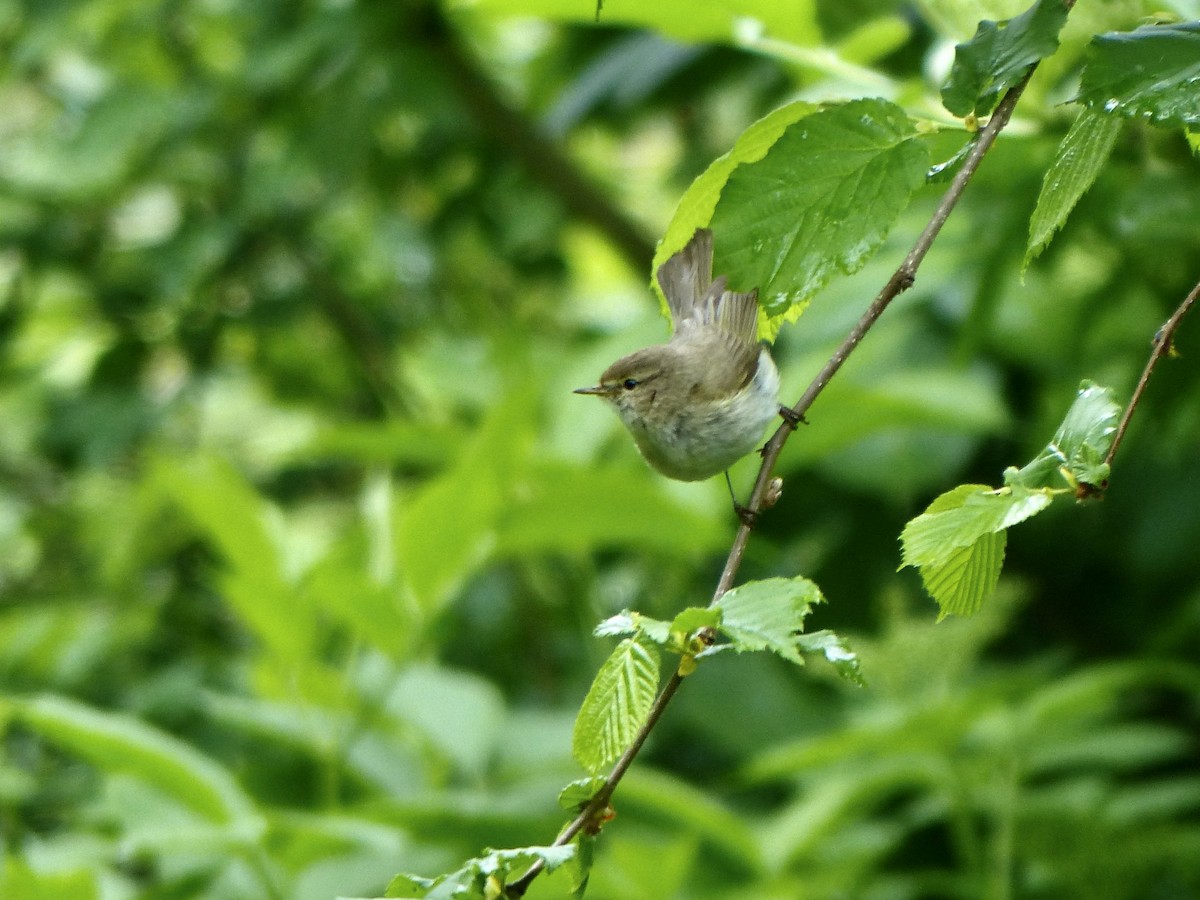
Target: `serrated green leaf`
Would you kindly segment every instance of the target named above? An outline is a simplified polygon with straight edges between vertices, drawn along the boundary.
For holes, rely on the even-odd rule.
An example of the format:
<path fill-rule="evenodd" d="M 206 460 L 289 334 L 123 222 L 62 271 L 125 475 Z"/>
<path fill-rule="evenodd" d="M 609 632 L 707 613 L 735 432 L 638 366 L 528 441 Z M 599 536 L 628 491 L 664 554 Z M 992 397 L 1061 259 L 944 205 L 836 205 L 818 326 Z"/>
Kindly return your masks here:
<path fill-rule="evenodd" d="M 729 176 L 713 214 L 715 272 L 729 275 L 732 288 L 747 290 L 757 287 L 770 335 L 785 321 L 796 317 L 812 296 L 829 282 L 836 272 L 857 272 L 884 240 L 891 226 L 923 179 L 928 162 L 927 151 L 902 109 L 885 100 L 869 99 L 825 108 L 790 125 L 761 160 L 738 166 Z"/>
<path fill-rule="evenodd" d="M 982 534 L 973 544 L 955 549 L 940 564 L 923 566 L 919 571 L 926 589 L 940 607 L 939 621 L 949 615 L 969 616 L 975 614 L 995 589 L 1003 564 L 1007 535 L 1006 531 Z"/>
<path fill-rule="evenodd" d="M 1200 21 L 1191 21 L 1167 25 L 1148 25 L 1132 31 L 1103 34 L 1093 38 L 1081 76 L 1079 100 L 1089 106 L 1128 117 L 1140 117 L 1162 126 L 1200 125 Z"/>
<path fill-rule="evenodd" d="M 1029 237 L 1024 265 L 1028 265 L 1049 243 L 1052 237 L 1063 225 L 1077 202 L 1093 183 L 1111 152 L 1121 129 L 1122 119 L 1095 109 L 1085 109 L 1076 119 L 1058 148 L 1055 159 L 1044 178 L 1035 209 L 1030 221 Z"/>
<path fill-rule="evenodd" d="M 1108 476 L 1108 467 L 1103 460 L 1112 444 L 1121 410 L 1111 390 L 1085 380 L 1053 439 L 1041 453 L 1022 469 L 1006 472 L 1006 484 L 1033 489 L 1051 488 L 1074 489 L 1073 482 L 1101 486 Z M 1064 468 L 1070 476 L 1070 480 L 1062 475 Z"/>
<path fill-rule="evenodd" d="M 858 685 L 865 685 L 858 656 L 848 645 L 844 639 L 832 631 L 824 630 L 809 634 L 802 634 L 797 637 L 797 645 L 803 653 L 819 653 L 830 663 L 841 677 Z"/>
<path fill-rule="evenodd" d="M 659 677 L 659 653 L 654 645 L 638 638 L 626 638 L 614 650 L 599 670 L 576 718 L 572 744 L 573 757 L 589 772 L 595 774 L 617 758 L 631 743 L 653 704 Z"/>
<path fill-rule="evenodd" d="M 709 224 L 730 174 L 740 165 L 760 160 L 791 124 L 817 111 L 820 107 L 806 102 L 793 102 L 777 109 L 750 125 L 738 138 L 731 149 L 712 163 L 685 191 L 657 248 L 653 259 L 652 272 L 656 273 L 661 264 L 686 244 L 696 229 Z M 656 279 L 652 274 L 651 285 L 659 298 L 664 314 L 669 316 L 667 305 Z M 760 328 L 760 335 L 769 336 Z"/>
<path fill-rule="evenodd" d="M 1031 489 L 1019 485 L 995 490 L 981 485 L 962 485 L 936 499 L 924 513 L 908 522 L 901 535 L 903 566 L 912 566 L 923 570 L 927 567 L 941 567 L 958 555 L 961 549 L 970 547 L 985 535 L 1002 531 L 1036 514 L 1049 505 L 1056 492 L 1049 489 Z"/>
<path fill-rule="evenodd" d="M 606 779 L 601 775 L 597 775 L 575 780 L 571 782 L 563 788 L 558 797 L 559 806 L 563 809 L 569 811 L 574 811 L 591 800 L 604 784 Z"/>
<path fill-rule="evenodd" d="M 1039 0 L 1032 7 L 1014 18 L 998 22 L 989 20 L 980 21 L 974 36 L 967 42 L 957 45 L 955 59 L 948 82 L 942 91 L 943 105 L 953 114 L 962 117 L 972 113 L 978 116 L 988 115 L 994 109 L 1002 94 L 1019 82 L 1031 65 L 1054 53 L 1058 46 L 1058 35 L 1067 18 L 1067 9 L 1061 0 Z"/>
<path fill-rule="evenodd" d="M 769 650 L 799 665 L 804 663 L 797 647 L 797 637 L 813 604 L 823 602 L 823 598 L 816 584 L 806 578 L 798 577 L 791 579 L 775 578 L 749 582 L 732 589 L 722 596 L 717 605 L 722 613 L 719 631 L 730 639 L 737 652 Z"/>

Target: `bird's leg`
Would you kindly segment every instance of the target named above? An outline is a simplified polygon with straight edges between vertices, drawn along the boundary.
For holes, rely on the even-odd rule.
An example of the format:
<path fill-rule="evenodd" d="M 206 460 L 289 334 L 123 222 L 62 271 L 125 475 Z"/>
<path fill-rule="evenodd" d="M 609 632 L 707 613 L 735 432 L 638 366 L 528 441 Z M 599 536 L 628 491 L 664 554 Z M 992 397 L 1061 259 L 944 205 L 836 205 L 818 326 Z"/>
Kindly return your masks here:
<path fill-rule="evenodd" d="M 789 407 L 781 405 L 779 408 L 779 414 L 790 427 L 792 430 L 796 430 L 800 424 L 808 424 L 807 420 L 802 414 L 798 413 Z"/>
<path fill-rule="evenodd" d="M 727 469 L 724 473 L 727 485 L 733 505 L 735 513 L 742 524 L 749 528 L 754 526 L 757 518 L 757 513 L 749 508 L 739 503 L 736 497 L 728 471 Z"/>

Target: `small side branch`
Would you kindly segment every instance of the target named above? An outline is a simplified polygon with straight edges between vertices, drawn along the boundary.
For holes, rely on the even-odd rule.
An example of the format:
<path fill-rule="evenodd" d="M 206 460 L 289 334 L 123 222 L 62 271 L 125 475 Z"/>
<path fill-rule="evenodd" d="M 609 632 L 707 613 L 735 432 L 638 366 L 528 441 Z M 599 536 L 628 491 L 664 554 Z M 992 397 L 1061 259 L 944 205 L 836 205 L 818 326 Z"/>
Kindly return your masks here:
<path fill-rule="evenodd" d="M 1131 398 L 1118 425 L 1111 445 L 1104 461 L 1107 465 L 1111 465 L 1149 381 L 1159 361 L 1172 353 L 1174 335 L 1185 315 L 1200 298 L 1200 283 L 1199 281 L 1153 338 L 1153 348 Z"/>

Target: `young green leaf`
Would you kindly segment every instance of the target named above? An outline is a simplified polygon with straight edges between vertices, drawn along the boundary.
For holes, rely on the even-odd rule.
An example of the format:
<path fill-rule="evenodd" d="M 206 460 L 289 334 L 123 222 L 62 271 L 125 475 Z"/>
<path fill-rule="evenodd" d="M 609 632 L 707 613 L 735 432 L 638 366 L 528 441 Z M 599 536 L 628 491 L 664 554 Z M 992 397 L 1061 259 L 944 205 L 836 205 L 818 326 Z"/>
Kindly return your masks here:
<path fill-rule="evenodd" d="M 1061 228 L 1077 202 L 1092 184 L 1113 149 L 1122 124 L 1122 119 L 1094 108 L 1085 108 L 1072 125 L 1058 148 L 1055 159 L 1044 178 L 1035 209 L 1030 221 L 1029 236 L 1024 267 L 1036 258 L 1049 243 L 1054 233 Z"/>
<path fill-rule="evenodd" d="M 1078 99 L 1089 106 L 1130 117 L 1143 117 L 1160 126 L 1192 126 L 1200 123 L 1200 20 L 1166 25 L 1148 25 L 1132 31 L 1103 34 L 1093 38 L 1082 74 Z"/>
<path fill-rule="evenodd" d="M 982 534 L 974 543 L 968 546 L 956 548 L 939 563 L 924 566 L 920 570 L 923 583 L 930 596 L 939 604 L 938 622 L 948 615 L 968 616 L 975 614 L 995 589 L 1002 568 L 1007 538 L 1007 531 Z"/>
<path fill-rule="evenodd" d="M 643 635 L 651 641 L 660 645 L 666 645 L 670 638 L 672 623 L 646 616 L 631 610 L 624 610 L 620 613 L 612 616 L 598 624 L 593 632 L 597 637 Z"/>
<path fill-rule="evenodd" d="M 575 811 L 591 800 L 604 784 L 606 779 L 602 774 L 575 780 L 566 785 L 560 793 L 558 799 L 559 806 L 563 809 L 569 811 Z"/>
<path fill-rule="evenodd" d="M 857 654 L 851 649 L 842 637 L 827 629 L 809 634 L 797 635 L 797 645 L 803 653 L 818 653 L 824 656 L 842 678 L 861 686 L 865 684 Z"/>
<path fill-rule="evenodd" d="M 659 678 L 659 656 L 657 647 L 648 641 L 632 637 L 622 641 L 600 668 L 577 716 L 573 735 L 572 752 L 576 760 L 589 772 L 596 773 L 614 760 L 629 747 L 652 707 Z"/>
<path fill-rule="evenodd" d="M 912 566 L 919 569 L 924 585 L 941 609 L 939 620 L 947 615 L 970 615 L 978 611 L 996 586 L 1003 562 L 1007 528 L 1029 518 L 1048 506 L 1057 492 L 1050 489 L 1034 490 L 1020 486 L 995 489 L 978 485 L 962 485 L 936 498 L 923 514 L 909 521 L 901 536 L 903 566 Z"/>
<path fill-rule="evenodd" d="M 501 896 L 510 875 L 540 860 L 548 873 L 574 859 L 577 851 L 574 843 L 561 846 L 535 846 L 498 850 L 489 849 L 484 855 L 467 860 L 458 870 L 430 879 L 404 873 L 396 875 L 388 885 L 385 896 L 391 898 L 414 898 L 418 900 L 492 900 Z"/>
<path fill-rule="evenodd" d="M 861 268 L 880 244 L 924 177 L 928 162 L 927 150 L 903 110 L 884 100 L 866 99 L 823 109 L 790 125 L 761 160 L 739 166 L 730 175 L 713 215 L 715 271 L 730 275 L 731 286 L 744 291 L 756 287 L 771 330 L 799 315 L 810 298 L 830 281 L 837 271 L 849 274 Z"/>
<path fill-rule="evenodd" d="M 986 486 L 969 484 L 960 486 L 941 495 L 919 516 L 910 521 L 902 532 L 903 565 L 920 568 L 943 565 L 959 550 L 970 547 L 985 535 L 1002 531 L 1044 509 L 1052 500 L 1053 492 L 1007 487 L 996 490 Z"/>
<path fill-rule="evenodd" d="M 1014 18 L 999 22 L 988 20 L 981 21 L 974 36 L 967 42 L 957 45 L 955 59 L 948 82 L 942 91 L 943 104 L 952 114 L 963 117 L 973 113 L 979 117 L 991 114 L 1002 94 L 1019 82 L 1031 65 L 1054 53 L 1058 46 L 1058 34 L 1066 20 L 1068 10 L 1061 0 L 1038 0 L 1033 6 Z"/>
<path fill-rule="evenodd" d="M 574 842 L 578 849 L 573 860 L 572 883 L 572 897 L 576 900 L 582 900 L 586 893 L 595 856 L 596 837 L 582 830 L 576 837 Z"/>
<path fill-rule="evenodd" d="M 738 652 L 769 650 L 799 665 L 804 665 L 796 640 L 813 605 L 824 601 L 817 585 L 803 576 L 791 579 L 775 578 L 749 582 L 732 589 L 723 595 L 716 605 L 723 612 L 718 630 L 731 640 L 733 648 Z"/>
<path fill-rule="evenodd" d="M 1020 470 L 1011 470 L 1005 473 L 1006 484 L 1028 488 L 1049 488 L 1072 489 L 1079 483 L 1100 486 L 1108 479 L 1108 467 L 1103 461 L 1111 445 L 1122 409 L 1114 398 L 1112 390 L 1085 380 L 1053 439 L 1037 457 Z"/>

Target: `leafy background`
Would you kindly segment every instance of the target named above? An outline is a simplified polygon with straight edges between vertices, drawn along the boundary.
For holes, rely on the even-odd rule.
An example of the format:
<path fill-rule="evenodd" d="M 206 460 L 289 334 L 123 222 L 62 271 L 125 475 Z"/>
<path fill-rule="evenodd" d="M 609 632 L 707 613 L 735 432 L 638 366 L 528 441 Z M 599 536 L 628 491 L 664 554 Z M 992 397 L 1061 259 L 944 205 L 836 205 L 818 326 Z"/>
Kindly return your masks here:
<path fill-rule="evenodd" d="M 603 10 L 564 0 L 388 3 L 84 2 L 0 5 L 0 671 L 4 730 L 0 783 L 3 897 L 320 897 L 378 894 L 396 870 L 438 873 L 489 846 L 547 843 L 561 823 L 554 796 L 581 772 L 569 757 L 574 713 L 611 642 L 592 638 L 594 624 L 628 606 L 664 619 L 708 597 L 735 525 L 720 484 L 672 485 L 646 471 L 614 416 L 571 392 L 624 352 L 666 335 L 646 282 L 654 248 L 687 185 L 759 118 L 787 101 L 885 96 L 944 128 L 931 142 L 950 157 L 963 139 L 938 99 L 953 44 L 1021 3 L 605 3 Z M 901 528 L 938 493 L 960 482 L 990 483 L 1043 448 L 1085 376 L 1128 396 L 1158 326 L 1200 274 L 1200 167 L 1180 134 L 1132 122 L 1062 233 L 1021 278 L 1028 224 L 1043 174 L 1076 114 L 1074 74 L 1093 33 L 1135 27 L 1161 3 L 1081 3 L 921 272 L 818 402 L 781 460 L 785 496 L 753 535 L 744 577 L 810 576 L 827 599 L 810 621 L 852 637 L 868 686 L 847 686 L 820 667 L 722 654 L 692 676 L 619 793 L 590 884 L 589 897 L 1190 897 L 1200 893 L 1200 671 L 1195 664 L 1200 628 L 1197 327 L 1184 323 L 1179 358 L 1160 367 L 1100 504 L 1050 510 L 1010 538 L 999 600 L 975 618 L 941 622 L 912 571 L 897 572 Z M 788 397 L 801 391 L 896 264 L 936 201 L 938 188 L 922 188 L 875 258 L 853 277 L 833 279 L 775 345 Z M 530 894 L 562 896 L 564 883 L 548 876 Z M 1180 0 L 1166 10 L 1196 19 L 1195 4 Z"/>

